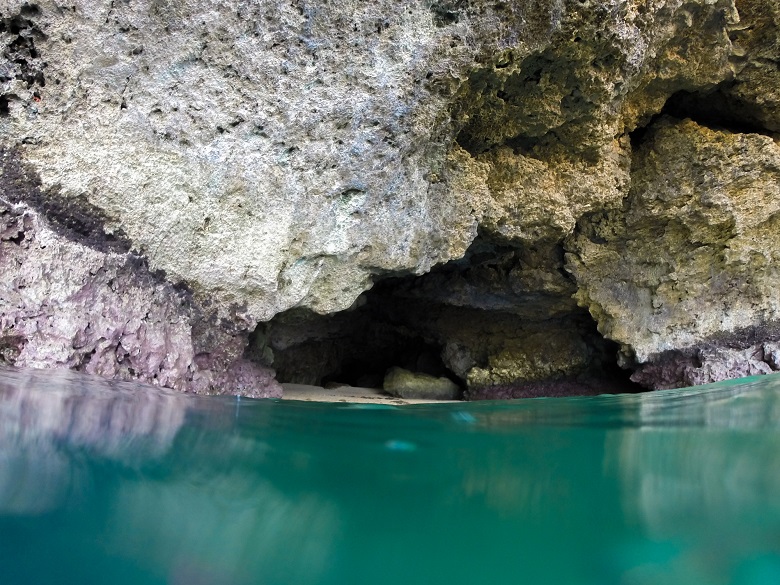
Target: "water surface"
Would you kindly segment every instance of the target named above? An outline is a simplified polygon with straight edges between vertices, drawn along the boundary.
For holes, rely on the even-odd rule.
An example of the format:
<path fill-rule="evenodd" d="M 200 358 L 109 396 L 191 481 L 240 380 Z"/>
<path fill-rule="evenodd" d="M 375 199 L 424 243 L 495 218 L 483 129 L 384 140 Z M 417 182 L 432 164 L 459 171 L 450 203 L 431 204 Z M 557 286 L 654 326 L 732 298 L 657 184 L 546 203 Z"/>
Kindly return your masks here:
<path fill-rule="evenodd" d="M 761 377 L 697 388 L 631 395 L 395 407 L 188 396 L 128 383 L 109 383 L 72 374 L 20 372 L 0 369 L 0 582 L 4 584 L 278 584 L 293 585 L 514 583 L 588 585 L 751 585 L 780 583 L 780 376 Z"/>

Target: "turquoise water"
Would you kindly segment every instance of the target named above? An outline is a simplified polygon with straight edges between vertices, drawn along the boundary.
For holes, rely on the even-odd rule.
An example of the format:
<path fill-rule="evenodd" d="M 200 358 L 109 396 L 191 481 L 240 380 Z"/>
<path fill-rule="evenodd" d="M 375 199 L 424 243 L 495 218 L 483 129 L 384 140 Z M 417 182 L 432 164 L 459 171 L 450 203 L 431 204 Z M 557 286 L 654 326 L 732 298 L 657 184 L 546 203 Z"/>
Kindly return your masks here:
<path fill-rule="evenodd" d="M 304 584 L 509 583 L 588 585 L 780 584 L 780 375 L 756 378 L 698 388 L 633 395 L 396 407 L 191 397 L 130 384 L 104 383 L 67 374 L 0 372 L 0 584 Z"/>

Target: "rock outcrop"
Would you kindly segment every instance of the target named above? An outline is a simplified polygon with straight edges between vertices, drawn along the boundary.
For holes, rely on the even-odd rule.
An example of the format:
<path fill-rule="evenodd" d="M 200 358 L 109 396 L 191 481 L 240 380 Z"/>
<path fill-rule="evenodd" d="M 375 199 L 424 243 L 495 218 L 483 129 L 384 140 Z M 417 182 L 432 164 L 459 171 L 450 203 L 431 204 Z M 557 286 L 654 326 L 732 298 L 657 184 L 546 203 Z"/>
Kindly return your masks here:
<path fill-rule="evenodd" d="M 215 312 L 198 305 L 186 288 L 173 286 L 160 274 L 152 273 L 141 258 L 127 251 L 127 242 L 104 233 L 93 216 L 73 209 L 54 192 L 43 193 L 34 178 L 25 173 L 14 151 L 0 151 L 2 161 L 0 214 L 0 300 L 0 362 L 31 368 L 64 367 L 114 379 L 137 380 L 191 392 L 215 394 L 241 394 L 258 397 L 281 396 L 281 389 L 270 370 L 244 358 L 246 324 L 237 313 L 233 322 L 219 321 Z M 46 220 L 27 204 L 46 210 Z"/>
<path fill-rule="evenodd" d="M 446 1 L 378 2 L 145 0 L 112 1 L 4 0 L 0 5 L 0 116 L 2 240 L 0 244 L 0 356 L 9 364 L 76 368 L 110 377 L 136 378 L 189 391 L 278 395 L 272 367 L 284 381 L 316 383 L 339 377 L 378 377 L 390 366 L 459 378 L 471 397 L 591 392 L 620 365 L 646 388 L 690 384 L 776 369 L 777 313 L 775 260 L 780 118 L 780 5 L 777 0 Z"/>
<path fill-rule="evenodd" d="M 775 325 L 780 317 L 780 304 L 774 291 L 780 250 L 777 245 L 780 216 L 780 145 L 770 136 L 711 130 L 692 122 L 662 118 L 652 126 L 635 156 L 630 193 L 620 210 L 597 214 L 582 222 L 580 231 L 573 239 L 569 267 L 580 286 L 576 298 L 597 318 L 604 336 L 622 343 L 628 363 L 655 364 L 661 359 L 668 370 L 671 351 L 687 362 L 700 344 L 716 347 L 733 338 L 751 338 L 750 345 L 778 339 Z M 731 359 L 710 351 L 707 357 L 699 350 L 699 365 L 686 364 L 683 381 L 687 384 L 700 383 L 722 375 L 700 375 L 707 362 Z M 770 365 L 761 358 L 752 366 L 736 370 L 745 375 L 772 372 Z M 635 378 L 645 381 L 658 365 L 641 366 Z M 744 335 L 745 326 L 762 330 L 757 336 Z M 662 385 L 678 385 L 681 379 L 663 380 Z M 747 355 L 736 358 L 736 363 L 751 363 Z M 738 353 L 749 348 L 736 346 Z"/>

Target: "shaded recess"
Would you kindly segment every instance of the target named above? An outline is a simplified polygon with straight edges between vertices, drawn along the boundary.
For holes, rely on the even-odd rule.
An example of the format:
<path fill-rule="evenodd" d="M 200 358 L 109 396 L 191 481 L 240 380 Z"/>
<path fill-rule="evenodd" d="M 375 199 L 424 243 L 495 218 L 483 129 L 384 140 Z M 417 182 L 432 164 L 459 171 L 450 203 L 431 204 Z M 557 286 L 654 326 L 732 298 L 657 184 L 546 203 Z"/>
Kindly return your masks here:
<path fill-rule="evenodd" d="M 563 250 L 557 243 L 519 248 L 498 243 L 480 236 L 462 259 L 447 263 L 422 276 L 410 276 L 385 279 L 363 294 L 348 311 L 324 316 L 296 308 L 258 326 L 249 345 L 250 358 L 275 368 L 279 382 L 323 385 L 333 383 L 380 388 L 387 370 L 394 366 L 435 376 L 446 376 L 460 385 L 466 398 L 473 399 L 589 394 L 636 391 L 640 388 L 628 380 L 629 373 L 616 366 L 617 345 L 602 338 L 588 312 L 578 307 L 570 297 L 575 287 L 563 269 Z"/>
<path fill-rule="evenodd" d="M 461 13 L 466 4 L 466 0 L 446 0 L 438 2 L 433 2 L 430 6 L 430 10 L 432 14 L 434 23 L 437 27 L 444 27 L 452 24 L 456 24 L 460 21 Z"/>
<path fill-rule="evenodd" d="M 46 217 L 51 228 L 60 235 L 72 241 L 80 243 L 99 251 L 124 253 L 129 251 L 131 246 L 130 241 L 120 229 L 110 233 L 105 229 L 108 218 L 103 211 L 89 202 L 85 197 L 73 198 L 63 196 L 56 187 L 46 190 L 42 188 L 41 180 L 35 171 L 24 164 L 22 152 L 16 148 L 0 147 L 0 191 L 2 199 L 14 204 L 25 203 Z"/>
<path fill-rule="evenodd" d="M 38 28 L 32 19 L 40 13 L 40 9 L 35 4 L 25 3 L 20 9 L 18 14 L 10 18 L 0 19 L 0 48 L 2 52 L 0 60 L 0 117 L 10 114 L 9 102 L 22 98 L 16 92 L 18 88 L 31 92 L 35 99 L 40 97 L 39 89 L 45 87 L 46 83 L 44 72 L 47 64 L 42 60 L 35 42 L 45 39 L 46 35 Z"/>
<path fill-rule="evenodd" d="M 499 146 L 506 145 L 526 152 L 561 142 L 576 152 L 588 151 L 593 126 L 603 116 L 602 107 L 603 97 L 613 82 L 608 72 L 618 71 L 625 56 L 603 41 L 582 42 L 580 37 L 534 52 L 521 58 L 514 51 L 507 51 L 497 56 L 491 65 L 473 70 L 461 88 L 453 109 L 453 119 L 461 125 L 456 139 L 459 145 L 474 157 Z"/>
<path fill-rule="evenodd" d="M 387 304 L 386 297 L 379 292 L 363 294 L 352 309 L 330 315 L 319 315 L 308 310 L 291 310 L 258 327 L 251 340 L 253 357 L 275 368 L 279 382 L 286 382 L 321 385 L 339 383 L 365 387 L 381 387 L 385 373 L 390 367 L 399 366 L 409 370 L 436 376 L 446 376 L 457 381 L 457 377 L 444 364 L 441 358 L 442 347 L 409 324 L 409 314 Z"/>
<path fill-rule="evenodd" d="M 754 111 L 751 105 L 735 99 L 731 93 L 734 83 L 730 82 L 719 85 L 715 90 L 703 92 L 696 92 L 680 91 L 671 96 L 667 101 L 664 107 L 663 113 L 682 119 L 689 118 L 701 125 L 714 129 L 725 130 L 734 133 L 745 133 L 772 134 L 759 120 L 758 112 Z"/>
<path fill-rule="evenodd" d="M 632 148 L 636 151 L 644 140 L 648 132 L 661 117 L 668 116 L 682 120 L 687 118 L 700 125 L 715 130 L 727 131 L 732 133 L 757 134 L 772 136 L 777 134 L 762 124 L 757 113 L 750 105 L 734 98 L 731 92 L 736 82 L 725 82 L 711 89 L 700 91 L 678 91 L 668 98 L 661 111 L 630 133 Z"/>

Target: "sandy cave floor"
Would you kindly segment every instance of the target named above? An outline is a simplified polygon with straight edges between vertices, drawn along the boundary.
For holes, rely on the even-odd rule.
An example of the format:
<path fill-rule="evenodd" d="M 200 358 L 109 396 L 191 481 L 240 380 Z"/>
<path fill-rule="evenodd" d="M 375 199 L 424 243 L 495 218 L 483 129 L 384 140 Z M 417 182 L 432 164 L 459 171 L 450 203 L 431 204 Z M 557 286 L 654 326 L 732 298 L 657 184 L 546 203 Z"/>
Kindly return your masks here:
<path fill-rule="evenodd" d="M 386 394 L 381 389 L 346 386 L 341 386 L 334 388 L 325 388 L 320 386 L 286 383 L 282 384 L 284 391 L 283 399 L 290 400 L 325 402 L 364 403 L 396 405 L 403 405 L 437 403 L 449 403 L 458 401 L 415 399 L 400 398 Z"/>

